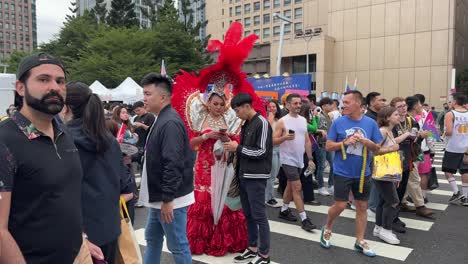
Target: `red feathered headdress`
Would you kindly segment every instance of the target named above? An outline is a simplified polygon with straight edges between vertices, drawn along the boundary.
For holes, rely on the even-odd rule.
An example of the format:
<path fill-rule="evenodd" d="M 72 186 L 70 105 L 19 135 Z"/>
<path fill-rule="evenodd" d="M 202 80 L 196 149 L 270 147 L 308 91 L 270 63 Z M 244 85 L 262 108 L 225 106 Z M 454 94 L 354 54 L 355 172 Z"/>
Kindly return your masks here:
<path fill-rule="evenodd" d="M 210 84 L 214 85 L 213 89 L 223 89 L 228 84 L 232 85 L 232 92 L 234 96 L 240 93 L 247 93 L 252 97 L 254 109 L 258 112 L 265 116 L 265 109 L 262 102 L 255 92 L 253 86 L 246 80 L 247 76 L 241 69 L 241 67 L 251 51 L 258 36 L 252 34 L 242 39 L 243 31 L 243 27 L 241 23 L 237 22 L 233 22 L 226 33 L 224 43 L 219 40 L 211 40 L 208 45 L 207 51 L 211 53 L 219 52 L 218 61 L 213 65 L 201 70 L 198 77 L 192 73 L 183 72 L 176 77 L 174 87 L 172 102 L 173 106 L 185 120 L 185 103 L 189 96 L 197 91 L 204 93 Z"/>

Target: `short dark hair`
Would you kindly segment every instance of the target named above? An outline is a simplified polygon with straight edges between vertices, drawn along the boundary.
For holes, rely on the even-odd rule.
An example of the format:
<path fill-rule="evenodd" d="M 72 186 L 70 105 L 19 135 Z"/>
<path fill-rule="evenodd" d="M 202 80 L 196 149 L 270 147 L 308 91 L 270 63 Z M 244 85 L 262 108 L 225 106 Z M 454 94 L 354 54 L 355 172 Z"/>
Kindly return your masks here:
<path fill-rule="evenodd" d="M 335 99 L 333 99 L 333 100 L 337 107 L 338 107 L 340 103 L 339 100 Z"/>
<path fill-rule="evenodd" d="M 421 104 L 424 104 L 425 102 L 425 96 L 422 94 L 415 94 L 414 96 L 418 98 Z"/>
<path fill-rule="evenodd" d="M 233 109 L 239 107 L 243 105 L 248 104 L 252 106 L 252 98 L 249 94 L 245 93 L 238 93 L 231 101 L 231 106 Z"/>
<path fill-rule="evenodd" d="M 405 102 L 406 102 L 408 111 L 412 111 L 415 105 L 419 102 L 420 102 L 419 98 L 416 96 L 408 96 L 410 97 L 406 97 Z"/>
<path fill-rule="evenodd" d="M 144 103 L 142 101 L 138 101 L 134 103 L 132 108 L 133 110 L 137 108 L 144 107 Z"/>
<path fill-rule="evenodd" d="M 312 94 L 308 94 L 310 95 L 307 95 L 307 97 L 309 100 L 309 101 L 314 103 L 315 105 L 316 101 L 316 95 Z"/>
<path fill-rule="evenodd" d="M 456 93 L 452 95 L 454 100 L 455 100 L 457 105 L 462 106 L 467 103 L 467 96 L 464 94 L 460 93 Z"/>
<path fill-rule="evenodd" d="M 431 110 L 435 110 L 435 107 L 433 106 L 432 105 Z"/>
<path fill-rule="evenodd" d="M 168 93 L 170 95 L 172 95 L 172 89 L 173 91 L 172 83 L 168 78 L 156 73 L 150 73 L 143 77 L 141 81 L 141 85 L 144 86 L 148 85 L 152 85 L 152 84 L 162 89 Z"/>
<path fill-rule="evenodd" d="M 354 96 L 355 100 L 359 102 L 362 107 L 365 103 L 364 97 L 363 96 L 361 92 L 356 90 L 349 90 L 351 91 L 347 91 L 343 94 L 346 95 L 352 94 Z"/>
<path fill-rule="evenodd" d="M 429 104 L 425 103 L 424 102 L 423 106 L 429 106 Z"/>
<path fill-rule="evenodd" d="M 371 92 L 367 94 L 366 99 L 366 105 L 369 107 L 371 103 L 372 102 L 374 101 L 376 97 L 380 96 L 381 94 L 377 92 Z"/>
<path fill-rule="evenodd" d="M 331 98 L 327 97 L 325 97 L 321 99 L 319 103 L 319 106 L 327 105 L 332 104 L 334 104 L 334 102 Z"/>
<path fill-rule="evenodd" d="M 302 98 L 299 94 L 293 93 L 291 94 L 289 94 L 286 99 L 287 104 L 288 103 L 292 103 L 291 102 L 293 98 L 297 98 L 301 99 L 302 102 Z"/>
<path fill-rule="evenodd" d="M 448 106 L 448 103 L 443 103 L 443 106 Z"/>

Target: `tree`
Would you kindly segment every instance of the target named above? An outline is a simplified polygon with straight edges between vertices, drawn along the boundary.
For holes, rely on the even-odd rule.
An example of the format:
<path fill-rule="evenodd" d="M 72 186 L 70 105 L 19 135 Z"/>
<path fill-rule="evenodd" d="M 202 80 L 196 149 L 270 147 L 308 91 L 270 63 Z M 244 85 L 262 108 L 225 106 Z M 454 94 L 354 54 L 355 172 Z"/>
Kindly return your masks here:
<path fill-rule="evenodd" d="M 138 81 L 146 74 L 156 69 L 156 63 L 152 55 L 155 38 L 154 31 L 124 28 L 111 28 L 91 40 L 80 52 L 80 60 L 73 63 L 69 69 L 73 74 L 72 78 L 78 78 L 86 83 L 91 83 L 98 79 L 101 82 L 107 87 L 115 87 L 129 76 Z"/>
<path fill-rule="evenodd" d="M 96 2 L 95 6 L 92 10 L 92 13 L 96 16 L 98 23 L 105 23 L 107 14 L 107 4 L 103 1 L 105 0 L 96 0 Z"/>
<path fill-rule="evenodd" d="M 87 44 L 91 40 L 95 34 L 98 34 L 103 26 L 100 27 L 97 23 L 96 17 L 87 11 L 81 16 L 75 17 L 69 21 L 65 21 L 64 24 L 59 33 L 53 40 L 48 43 L 42 45 L 40 49 L 45 52 L 49 53 L 61 59 L 67 67 L 71 63 L 80 59 L 79 53 Z"/>
<path fill-rule="evenodd" d="M 19 51 L 16 50 L 11 53 L 11 55 L 6 59 L 5 63 L 9 65 L 8 69 L 7 67 L 7 72 L 10 73 L 16 74 L 18 69 L 18 66 L 22 59 L 32 54 L 36 53 L 36 51 L 31 52 Z"/>
<path fill-rule="evenodd" d="M 111 9 L 107 17 L 107 22 L 109 26 L 116 27 L 124 27 L 131 28 L 129 27 L 139 26 L 139 21 L 136 16 L 135 9 L 135 4 L 130 0 L 113 0 L 111 3 Z"/>
<path fill-rule="evenodd" d="M 180 16 L 185 28 L 185 31 L 197 36 L 201 37 L 200 34 L 201 29 L 206 27 L 206 26 L 208 22 L 207 20 L 197 22 L 194 26 L 194 19 L 193 15 L 195 10 L 191 8 L 193 7 L 192 3 L 196 3 L 195 4 L 197 10 L 195 11 L 200 11 L 200 10 L 205 8 L 205 3 L 200 1 L 201 0 L 181 0 L 180 3 Z M 198 2 L 199 3 L 201 4 L 197 7 Z"/>
<path fill-rule="evenodd" d="M 76 0 L 70 2 L 71 6 L 70 8 L 69 6 L 69 9 L 72 13 L 72 15 L 67 14 L 65 18 L 67 22 L 68 21 L 69 21 L 76 17 L 77 11 L 78 13 L 78 8 Z"/>
<path fill-rule="evenodd" d="M 154 43 L 153 53 L 156 58 L 163 59 L 167 62 L 166 69 L 169 74 L 174 74 L 180 69 L 192 71 L 198 70 L 206 65 L 211 63 L 211 59 L 205 52 L 205 43 L 200 40 L 195 38 L 196 36 L 191 32 L 187 32 L 186 29 L 185 24 L 179 20 L 178 12 L 175 8 L 172 0 L 167 0 L 162 7 L 157 12 L 157 21 L 153 28 L 156 33 L 156 39 L 164 40 Z"/>
<path fill-rule="evenodd" d="M 465 70 L 461 71 L 457 74 L 456 85 L 456 90 L 461 93 L 468 94 L 468 69 L 463 69 Z"/>
<path fill-rule="evenodd" d="M 142 14 L 142 16 L 150 21 L 152 27 L 156 22 L 157 20 L 157 8 L 158 8 L 156 4 L 153 0 L 142 0 L 142 4 L 147 7 L 140 7 L 140 11 Z"/>

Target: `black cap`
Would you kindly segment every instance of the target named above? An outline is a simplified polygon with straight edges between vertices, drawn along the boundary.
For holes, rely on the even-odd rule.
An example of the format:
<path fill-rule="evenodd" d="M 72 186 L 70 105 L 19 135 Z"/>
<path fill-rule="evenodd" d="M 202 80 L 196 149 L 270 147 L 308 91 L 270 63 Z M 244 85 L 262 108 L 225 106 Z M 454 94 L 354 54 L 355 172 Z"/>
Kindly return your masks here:
<path fill-rule="evenodd" d="M 18 67 L 17 78 L 20 79 L 22 78 L 24 74 L 33 68 L 45 64 L 51 64 L 59 66 L 63 71 L 65 73 L 66 73 L 63 65 L 61 61 L 46 53 L 37 53 L 39 54 L 34 54 L 27 57 L 23 58 Z"/>

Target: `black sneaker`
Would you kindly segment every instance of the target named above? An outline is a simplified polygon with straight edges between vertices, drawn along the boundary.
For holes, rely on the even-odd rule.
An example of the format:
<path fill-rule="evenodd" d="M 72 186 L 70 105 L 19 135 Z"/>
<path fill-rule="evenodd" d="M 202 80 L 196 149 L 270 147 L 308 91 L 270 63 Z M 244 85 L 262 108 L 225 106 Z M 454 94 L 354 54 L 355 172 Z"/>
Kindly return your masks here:
<path fill-rule="evenodd" d="M 395 232 L 400 233 L 404 233 L 406 232 L 406 228 L 398 222 L 394 222 L 392 225 L 392 230 Z"/>
<path fill-rule="evenodd" d="M 424 197 L 424 204 L 427 204 L 429 202 L 427 197 Z"/>
<path fill-rule="evenodd" d="M 249 264 L 266 264 L 270 263 L 270 259 L 271 258 L 267 257 L 266 258 L 259 255 L 257 255 L 253 260 L 248 263 Z"/>
<path fill-rule="evenodd" d="M 267 206 L 273 207 L 275 208 L 280 207 L 280 206 L 276 200 L 275 199 L 271 199 L 265 203 Z"/>
<path fill-rule="evenodd" d="M 257 253 L 247 248 L 241 255 L 235 257 L 234 259 L 234 263 L 246 263 L 250 260 L 255 258 L 257 255 Z"/>
<path fill-rule="evenodd" d="M 468 198 L 464 197 L 460 199 L 460 201 L 461 205 L 466 206 L 468 206 Z"/>
<path fill-rule="evenodd" d="M 288 208 L 287 210 L 283 211 L 280 210 L 279 217 L 280 218 L 285 220 L 294 222 L 297 221 L 297 217 L 292 214 L 291 209 Z"/>
<path fill-rule="evenodd" d="M 315 229 L 316 229 L 316 227 L 311 221 L 309 218 L 307 218 L 302 221 L 302 229 L 304 229 L 306 231 L 310 232 Z"/>
<path fill-rule="evenodd" d="M 449 203 L 453 203 L 458 201 L 459 200 L 463 198 L 463 197 L 460 192 L 459 190 L 456 194 L 452 194 L 454 195 L 449 199 Z"/>
<path fill-rule="evenodd" d="M 406 222 L 405 224 L 402 220 L 401 222 L 401 219 L 397 217 L 394 222 L 395 223 L 400 225 L 404 227 L 406 227 Z"/>

